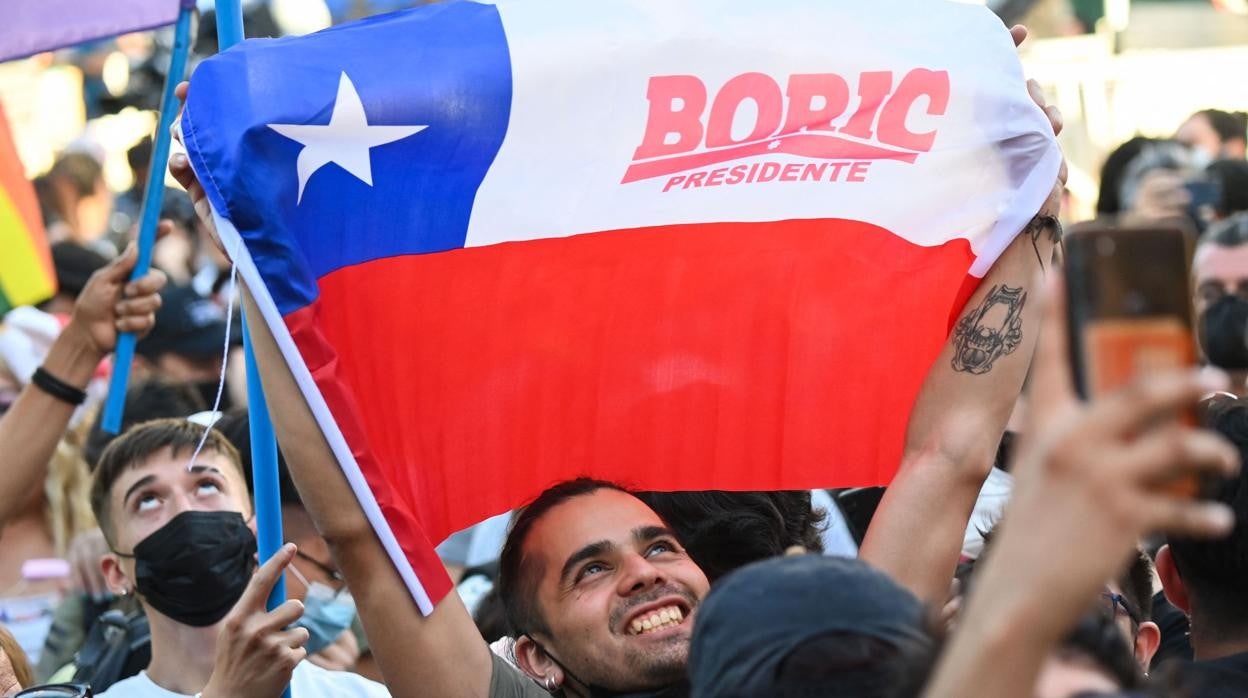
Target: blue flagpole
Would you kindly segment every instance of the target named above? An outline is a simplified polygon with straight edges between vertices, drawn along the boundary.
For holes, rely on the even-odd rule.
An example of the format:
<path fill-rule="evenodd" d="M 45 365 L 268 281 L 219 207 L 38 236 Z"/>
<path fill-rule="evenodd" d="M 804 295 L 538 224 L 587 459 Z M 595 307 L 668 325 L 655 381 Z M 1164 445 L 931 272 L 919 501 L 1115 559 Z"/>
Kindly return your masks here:
<path fill-rule="evenodd" d="M 276 439 L 262 387 L 249 333 L 244 321 L 243 332 L 252 458 L 253 482 L 259 556 L 262 562 L 271 558 L 283 544 Z M 244 40 L 244 24 L 240 0 L 217 0 L 215 5 L 219 51 L 223 51 Z M 285 601 L 286 595 L 283 575 L 277 582 L 267 601 L 267 607 L 270 611 Z M 283 696 L 290 697 L 290 690 L 288 686 Z"/>
<path fill-rule="evenodd" d="M 174 89 L 184 76 L 189 52 L 192 15 L 195 5 L 194 0 L 182 0 L 175 27 L 175 36 L 169 70 L 163 92 L 157 128 L 153 140 L 153 151 L 142 204 L 138 240 L 138 257 L 130 280 L 138 279 L 147 273 L 150 267 L 158 224 L 163 202 L 165 172 L 170 150 L 171 127 L 178 111 L 179 104 L 174 94 Z M 123 417 L 127 383 L 138 337 L 133 333 L 122 333 L 117 341 L 108 395 L 104 407 L 101 427 L 107 434 L 119 433 Z"/>
<path fill-rule="evenodd" d="M 251 345 L 251 340 L 244 321 L 243 331 L 253 483 L 257 530 L 258 551 L 261 560 L 269 560 L 283 544 L 283 538 L 276 438 L 261 384 L 259 371 Z M 279 577 L 267 601 L 267 607 L 270 611 L 286 600 L 284 576 Z"/>

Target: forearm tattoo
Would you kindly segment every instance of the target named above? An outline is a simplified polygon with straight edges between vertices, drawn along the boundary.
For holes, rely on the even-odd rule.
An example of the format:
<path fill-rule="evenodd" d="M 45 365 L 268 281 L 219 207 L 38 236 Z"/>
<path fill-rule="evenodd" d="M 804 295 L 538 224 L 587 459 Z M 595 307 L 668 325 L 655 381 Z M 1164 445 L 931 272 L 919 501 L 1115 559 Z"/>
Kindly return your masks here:
<path fill-rule="evenodd" d="M 988 373 L 997 359 L 1015 351 L 1022 340 L 1022 312 L 1028 295 L 1022 287 L 1015 288 L 1004 285 L 994 285 L 981 303 L 960 320 L 955 330 L 955 348 L 952 363 L 954 370 L 976 375 Z"/>

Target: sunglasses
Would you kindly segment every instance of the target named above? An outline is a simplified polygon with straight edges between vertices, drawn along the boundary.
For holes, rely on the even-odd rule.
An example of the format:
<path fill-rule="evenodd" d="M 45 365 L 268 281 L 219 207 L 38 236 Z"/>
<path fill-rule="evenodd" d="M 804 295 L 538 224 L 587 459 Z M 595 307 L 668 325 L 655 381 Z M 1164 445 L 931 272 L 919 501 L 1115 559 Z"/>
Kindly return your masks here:
<path fill-rule="evenodd" d="M 1116 615 L 1119 609 L 1137 626 L 1142 622 L 1142 620 L 1139 613 L 1132 609 L 1130 605 L 1122 595 L 1108 591 L 1104 591 L 1100 593 L 1102 598 L 1107 603 L 1108 609 L 1111 615 Z"/>
<path fill-rule="evenodd" d="M 61 683 L 34 687 L 26 689 L 15 694 L 14 698 L 92 698 L 94 694 L 89 685 L 77 683 Z"/>

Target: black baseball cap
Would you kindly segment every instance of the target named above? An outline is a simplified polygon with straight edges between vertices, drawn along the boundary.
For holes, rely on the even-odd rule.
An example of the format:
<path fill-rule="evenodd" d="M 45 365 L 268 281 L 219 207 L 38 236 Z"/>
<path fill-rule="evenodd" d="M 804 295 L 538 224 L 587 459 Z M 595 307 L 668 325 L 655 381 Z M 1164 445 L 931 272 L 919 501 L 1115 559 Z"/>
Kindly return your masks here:
<path fill-rule="evenodd" d="M 97 252 L 70 241 L 62 241 L 51 246 L 51 254 L 57 281 L 59 293 L 75 297 L 79 295 L 94 272 L 108 264 L 108 260 Z"/>
<path fill-rule="evenodd" d="M 688 666 L 693 698 L 736 696 L 774 696 L 779 671 L 787 658 L 806 643 L 834 633 L 848 633 L 872 638 L 900 648 L 922 648 L 931 644 L 923 628 L 925 610 L 919 600 L 883 573 L 856 559 L 811 554 L 768 559 L 744 567 L 724 577 L 698 606 Z"/>
<path fill-rule="evenodd" d="M 161 293 L 162 304 L 155 316 L 155 325 L 150 333 L 137 344 L 136 351 L 141 355 L 150 359 L 169 353 L 195 358 L 206 358 L 222 355 L 227 323 L 224 310 L 212 300 L 202 296 L 189 286 L 168 285 Z M 236 319 L 231 328 L 231 344 L 241 344 L 241 322 Z"/>

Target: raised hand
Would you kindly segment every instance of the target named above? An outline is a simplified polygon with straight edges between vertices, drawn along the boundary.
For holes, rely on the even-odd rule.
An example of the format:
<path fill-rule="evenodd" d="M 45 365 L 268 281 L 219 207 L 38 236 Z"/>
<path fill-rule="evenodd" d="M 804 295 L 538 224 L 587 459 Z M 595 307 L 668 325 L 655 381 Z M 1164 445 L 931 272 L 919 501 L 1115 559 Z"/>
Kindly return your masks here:
<path fill-rule="evenodd" d="M 1183 425 L 1178 417 L 1204 395 L 1225 385 L 1225 376 L 1188 371 L 1144 376 L 1115 393 L 1085 403 L 1075 394 L 1069 359 L 1064 292 L 1057 274 L 1048 275 L 1042 332 L 1032 370 L 1028 425 L 1011 469 L 1016 477 L 1014 493 L 989 556 L 983 563 L 964 615 L 925 695 L 930 698 L 969 695 L 1031 695 L 1044 658 L 1093 602 L 1108 580 L 1117 576 L 1142 535 L 1157 530 L 1191 537 L 1224 535 L 1235 524 L 1231 509 L 1221 504 L 1178 496 L 1164 486 L 1177 477 L 1207 473 L 1230 476 L 1239 469 L 1236 449 L 1216 434 Z"/>
<path fill-rule="evenodd" d="M 100 358 L 114 350 L 119 332 L 131 332 L 141 335 L 146 334 L 155 325 L 155 312 L 160 307 L 161 299 L 158 293 L 167 281 L 164 272 L 154 269 L 133 282 L 128 280 L 137 260 L 137 248 L 132 242 L 116 259 L 94 273 L 77 299 L 69 322 L 64 331 Z M 164 221 L 161 226 L 167 231 L 169 223 Z"/>
<path fill-rule="evenodd" d="M 296 545 L 287 543 L 255 573 L 237 603 L 223 621 L 218 639 L 216 655 L 212 676 L 201 694 L 202 698 L 276 698 L 289 685 L 294 669 L 306 656 L 307 629 L 300 627 L 285 629 L 303 614 L 303 604 L 297 600 L 289 600 L 271 611 L 266 611 L 265 603 L 273 587 L 295 555 Z"/>

